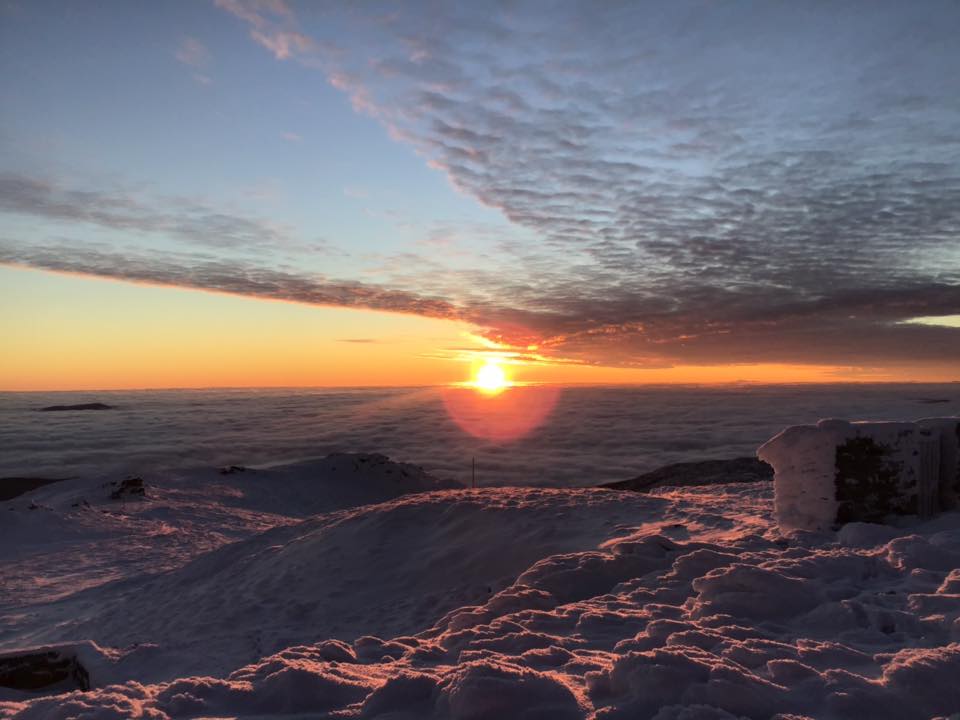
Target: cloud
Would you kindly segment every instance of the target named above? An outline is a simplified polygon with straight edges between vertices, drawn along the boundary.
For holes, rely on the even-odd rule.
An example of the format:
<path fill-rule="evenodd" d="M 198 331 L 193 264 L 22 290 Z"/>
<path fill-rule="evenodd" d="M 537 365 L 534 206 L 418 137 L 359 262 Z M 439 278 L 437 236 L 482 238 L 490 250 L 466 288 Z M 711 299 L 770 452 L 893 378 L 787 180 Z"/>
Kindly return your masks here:
<path fill-rule="evenodd" d="M 24 176 L 0 176 L 0 210 L 65 223 L 80 222 L 148 237 L 163 234 L 175 237 L 201 252 L 120 251 L 69 241 L 44 245 L 7 242 L 0 253 L 0 262 L 48 270 L 314 304 L 366 308 L 454 319 L 476 324 L 502 356 L 519 363 L 572 362 L 660 368 L 676 363 L 798 362 L 867 365 L 879 362 L 942 361 L 960 354 L 960 333 L 957 328 L 902 322 L 914 318 L 956 314 L 960 305 L 960 284 L 906 274 L 873 280 L 841 275 L 848 270 L 835 258 L 812 262 L 804 276 L 790 283 L 729 283 L 736 275 L 736 265 L 750 262 L 743 250 L 730 240 L 703 238 L 664 249 L 672 255 L 665 281 L 674 282 L 676 270 L 690 264 L 691 282 L 657 292 L 655 274 L 631 278 L 596 263 L 573 264 L 570 258 L 532 251 L 521 243 L 502 245 L 501 267 L 453 269 L 436 257 L 408 253 L 383 259 L 383 284 L 317 277 L 281 264 L 263 248 L 293 248 L 294 254 L 318 249 L 274 225 L 181 198 L 149 202 L 133 192 L 78 190 Z M 701 252 L 719 257 L 720 283 L 697 281 Z M 453 228 L 438 226 L 424 237 L 427 248 L 448 243 Z M 465 356 L 455 348 L 437 351 L 448 358 Z M 254 250 L 257 262 L 234 255 Z M 478 225 L 475 232 L 493 232 Z"/>
<path fill-rule="evenodd" d="M 207 47 L 197 39 L 193 37 L 187 36 L 182 39 L 175 52 L 175 56 L 178 61 L 188 66 L 195 68 L 203 68 L 210 64 L 211 58 L 211 54 Z"/>
<path fill-rule="evenodd" d="M 67 223 L 86 223 L 114 230 L 139 233 L 162 233 L 196 245 L 229 249 L 252 250 L 293 245 L 295 241 L 289 229 L 276 223 L 223 211 L 189 198 L 146 199 L 127 189 L 113 190 L 81 190 L 64 187 L 58 183 L 16 174 L 0 175 L 0 211 Z"/>
<path fill-rule="evenodd" d="M 370 193 L 366 188 L 358 186 L 347 186 L 343 188 L 343 196 L 353 199 L 365 199 L 369 197 Z"/>
<path fill-rule="evenodd" d="M 69 245 L 21 246 L 9 241 L 0 241 L 0 264 L 158 285 L 187 288 L 259 298 L 315 305 L 360 308 L 441 318 L 457 319 L 458 309 L 444 300 L 357 282 L 331 280 L 320 275 L 267 268 L 259 264 L 230 260 L 208 259 L 159 252 L 121 253 L 88 248 L 82 249 Z"/>
<path fill-rule="evenodd" d="M 289 142 L 298 142 L 302 141 L 302 137 L 298 134 L 291 132 L 284 132 L 281 134 L 281 138 Z"/>
<path fill-rule="evenodd" d="M 181 63 L 193 69 L 192 77 L 198 84 L 207 85 L 213 83 L 212 78 L 205 72 L 212 60 L 212 55 L 207 47 L 199 40 L 190 36 L 182 38 L 174 53 L 175 58 Z"/>
<path fill-rule="evenodd" d="M 86 248 L 60 248 L 63 269 L 249 294 L 400 309 L 471 321 L 490 339 L 520 352 L 533 344 L 541 357 L 644 368 L 680 363 L 803 362 L 875 367 L 890 362 L 949 362 L 960 354 L 960 329 L 903 321 L 960 313 L 960 77 L 941 72 L 960 63 L 960 50 L 943 18 L 958 16 L 955 3 L 931 9 L 879 2 L 871 13 L 779 4 L 754 8 L 681 2 L 664 5 L 560 2 L 546 14 L 534 5 L 345 6 L 295 11 L 279 0 L 217 0 L 274 58 L 316 68 L 361 111 L 377 119 L 396 141 L 409 144 L 461 192 L 504 216 L 515 232 L 438 224 L 392 256 L 365 257 L 367 284 L 337 278 L 315 282 L 269 255 L 276 247 L 307 253 L 288 227 L 192 201 L 146 198 L 138 192 L 74 189 L 24 176 L 0 176 L 0 210 L 63 222 L 83 222 L 126 232 L 163 234 L 195 247 L 261 253 L 260 267 L 223 258 L 228 281 L 191 261 L 156 255 L 91 259 Z M 38 246 L 18 254 L 19 263 L 45 267 L 51 250 Z"/>
<path fill-rule="evenodd" d="M 629 4 L 594 5 L 560 2 L 549 15 L 522 4 L 509 9 L 450 5 L 432 9 L 428 20 L 419 6 L 324 14 L 324 23 L 306 26 L 289 11 L 276 21 L 314 38 L 305 51 L 285 56 L 324 69 L 330 82 L 350 95 L 355 108 L 379 119 L 396 139 L 411 144 L 458 188 L 532 233 L 539 242 L 507 254 L 516 262 L 481 273 L 425 268 L 420 283 L 447 292 L 460 282 L 472 315 L 503 342 L 527 343 L 605 363 L 754 361 L 861 362 L 879 358 L 946 359 L 957 350 L 957 332 L 901 327 L 898 322 L 922 314 L 955 314 L 960 306 L 960 255 L 954 242 L 960 227 L 960 80 L 936 72 L 960 61 L 960 53 L 945 27 L 925 12 L 885 3 L 868 17 L 849 9 L 831 16 L 801 7 L 771 6 L 746 15 L 732 7 L 681 3 L 655 8 Z M 269 14 L 247 4 L 244 18 L 254 27 L 267 26 Z M 351 37 L 350 47 L 327 51 L 334 36 Z M 418 262 L 402 280 L 413 284 Z"/>
<path fill-rule="evenodd" d="M 281 60 L 314 52 L 319 48 L 314 40 L 297 30 L 294 16 L 289 6 L 282 0 L 215 0 L 215 5 L 248 24 L 250 28 L 250 37 L 273 54 L 276 59 Z"/>
<path fill-rule="evenodd" d="M 316 305 L 361 308 L 463 321 L 477 325 L 492 342 L 490 352 L 508 360 L 528 364 L 551 363 L 583 363 L 658 368 L 676 363 L 715 364 L 719 358 L 732 363 L 769 362 L 847 363 L 867 366 L 881 358 L 886 362 L 942 361 L 960 354 L 960 333 L 956 328 L 899 323 L 898 316 L 942 311 L 960 303 L 960 288 L 949 286 L 869 293 L 852 293 L 830 301 L 835 305 L 777 306 L 775 296 L 761 312 L 755 298 L 747 306 L 717 297 L 702 298 L 705 319 L 694 325 L 686 316 L 654 303 L 636 309 L 632 298 L 602 300 L 588 306 L 576 298 L 551 297 L 560 309 L 531 310 L 483 300 L 462 301 L 405 289 L 331 278 L 206 255 L 151 252 L 119 252 L 79 247 L 74 242 L 35 247 L 7 241 L 0 242 L 0 264 Z M 461 359 L 477 354 L 476 348 L 449 348 L 438 351 L 438 356 Z M 624 315 L 642 315 L 645 323 L 618 321 Z M 608 316 L 618 322 L 601 322 Z"/>

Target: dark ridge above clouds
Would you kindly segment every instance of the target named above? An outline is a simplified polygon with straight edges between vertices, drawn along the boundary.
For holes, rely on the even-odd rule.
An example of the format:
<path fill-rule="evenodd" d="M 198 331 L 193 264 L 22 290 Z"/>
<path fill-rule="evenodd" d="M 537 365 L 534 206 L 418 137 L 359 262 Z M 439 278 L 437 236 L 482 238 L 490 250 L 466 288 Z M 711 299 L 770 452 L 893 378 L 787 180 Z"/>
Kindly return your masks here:
<path fill-rule="evenodd" d="M 368 307 L 464 320 L 479 325 L 488 337 L 518 346 L 537 345 L 541 354 L 592 363 L 639 366 L 760 361 L 866 365 L 951 361 L 960 355 L 960 329 L 902 323 L 917 316 L 960 315 L 960 74 L 946 71 L 960 65 L 960 7 L 950 2 L 852 5 L 684 2 L 661 5 L 630 3 L 386 4 L 340 7 L 217 0 L 225 16 L 279 61 L 299 62 L 347 93 L 358 111 L 372 115 L 474 199 L 497 210 L 536 241 L 500 240 L 497 263 L 467 271 L 446 263 L 441 251 L 414 247 L 397 261 L 384 286 L 317 277 L 298 269 L 296 233 L 283 225 L 186 204 L 146 201 L 99 190 L 81 192 L 34 178 L 7 177 L 0 181 L 0 210 L 23 215 L 168 236 L 220 256 L 211 260 L 82 245 L 5 243 L 0 261 L 33 267 L 313 303 Z"/>

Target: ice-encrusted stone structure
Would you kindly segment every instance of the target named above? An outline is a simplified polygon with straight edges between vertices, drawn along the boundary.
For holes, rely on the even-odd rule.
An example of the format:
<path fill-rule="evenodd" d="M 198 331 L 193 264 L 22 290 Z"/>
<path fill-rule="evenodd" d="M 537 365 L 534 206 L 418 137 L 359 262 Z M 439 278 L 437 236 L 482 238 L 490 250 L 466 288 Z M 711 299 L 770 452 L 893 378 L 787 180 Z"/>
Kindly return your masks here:
<path fill-rule="evenodd" d="M 852 422 L 834 419 L 822 420 L 818 424 L 788 427 L 757 450 L 758 457 L 773 466 L 775 471 L 775 511 L 780 528 L 824 531 L 853 521 L 881 522 L 890 515 L 915 515 L 927 517 L 941 510 L 960 508 L 960 417 L 922 419 L 915 422 Z"/>

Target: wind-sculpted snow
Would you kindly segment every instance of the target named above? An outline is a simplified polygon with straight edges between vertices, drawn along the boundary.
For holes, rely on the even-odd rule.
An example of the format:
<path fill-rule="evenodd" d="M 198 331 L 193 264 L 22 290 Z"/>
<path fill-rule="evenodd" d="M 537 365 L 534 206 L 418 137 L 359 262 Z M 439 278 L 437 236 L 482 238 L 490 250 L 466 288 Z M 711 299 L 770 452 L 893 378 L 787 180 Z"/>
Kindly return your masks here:
<path fill-rule="evenodd" d="M 287 524 L 205 554 L 171 572 L 96 587 L 41 608 L 18 639 L 42 644 L 85 638 L 113 647 L 139 647 L 120 663 L 117 677 L 144 679 L 143 664 L 149 661 L 150 679 L 166 679 L 178 672 L 220 673 L 286 646 L 333 637 L 352 640 L 363 635 L 389 636 L 419 631 L 447 612 L 464 605 L 483 602 L 545 556 L 597 545 L 612 534 L 614 525 L 627 526 L 632 518 L 650 516 L 669 504 L 657 498 L 599 490 L 541 490 L 446 491 L 408 495 L 394 501 L 327 513 L 294 525 Z M 176 643 L 144 649 L 159 638 L 176 639 Z"/>
<path fill-rule="evenodd" d="M 95 690 L 40 698 L 13 697 L 0 706 L 0 715 L 19 718 L 208 717 L 308 717 L 398 720 L 573 719 L 731 720 L 735 718 L 941 718 L 960 711 L 960 517 L 955 513 L 896 527 L 851 523 L 837 532 L 781 534 L 771 522 L 772 492 L 769 482 L 655 491 L 652 495 L 598 490 L 491 489 L 430 492 L 323 515 L 228 546 L 138 586 L 103 587 L 93 591 L 105 606 L 64 630 L 116 648 L 86 659 Z M 261 657 L 248 641 L 252 631 L 260 630 Z"/>
<path fill-rule="evenodd" d="M 71 480 L 44 487 L 0 506 L 0 559 L 3 563 L 0 613 L 8 607 L 58 599 L 82 589 L 137 575 L 176 568 L 198 555 L 259 532 L 296 522 L 310 515 L 348 508 L 422 491 L 457 486 L 454 482 L 440 481 L 414 465 L 393 462 L 379 454 L 332 454 L 325 458 L 260 470 L 200 468 L 148 477 L 146 498 L 112 500 L 110 494 L 116 487 L 104 479 Z M 4 641 L 3 623 L 0 623 L 0 643 Z"/>

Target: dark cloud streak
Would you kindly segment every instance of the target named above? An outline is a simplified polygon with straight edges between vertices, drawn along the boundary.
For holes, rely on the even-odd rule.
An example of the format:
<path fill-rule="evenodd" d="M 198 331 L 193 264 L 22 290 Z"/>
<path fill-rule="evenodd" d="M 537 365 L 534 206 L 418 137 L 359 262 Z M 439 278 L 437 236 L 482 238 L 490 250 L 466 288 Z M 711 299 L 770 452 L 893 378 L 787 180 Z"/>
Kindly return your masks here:
<path fill-rule="evenodd" d="M 265 299 L 314 305 L 358 308 L 442 318 L 457 318 L 458 310 L 448 301 L 356 282 L 330 280 L 321 276 L 283 271 L 237 261 L 209 261 L 186 264 L 160 252 L 136 255 L 60 246 L 40 247 L 18 247 L 11 243 L 0 243 L 0 264 L 133 282 L 194 289 Z"/>

